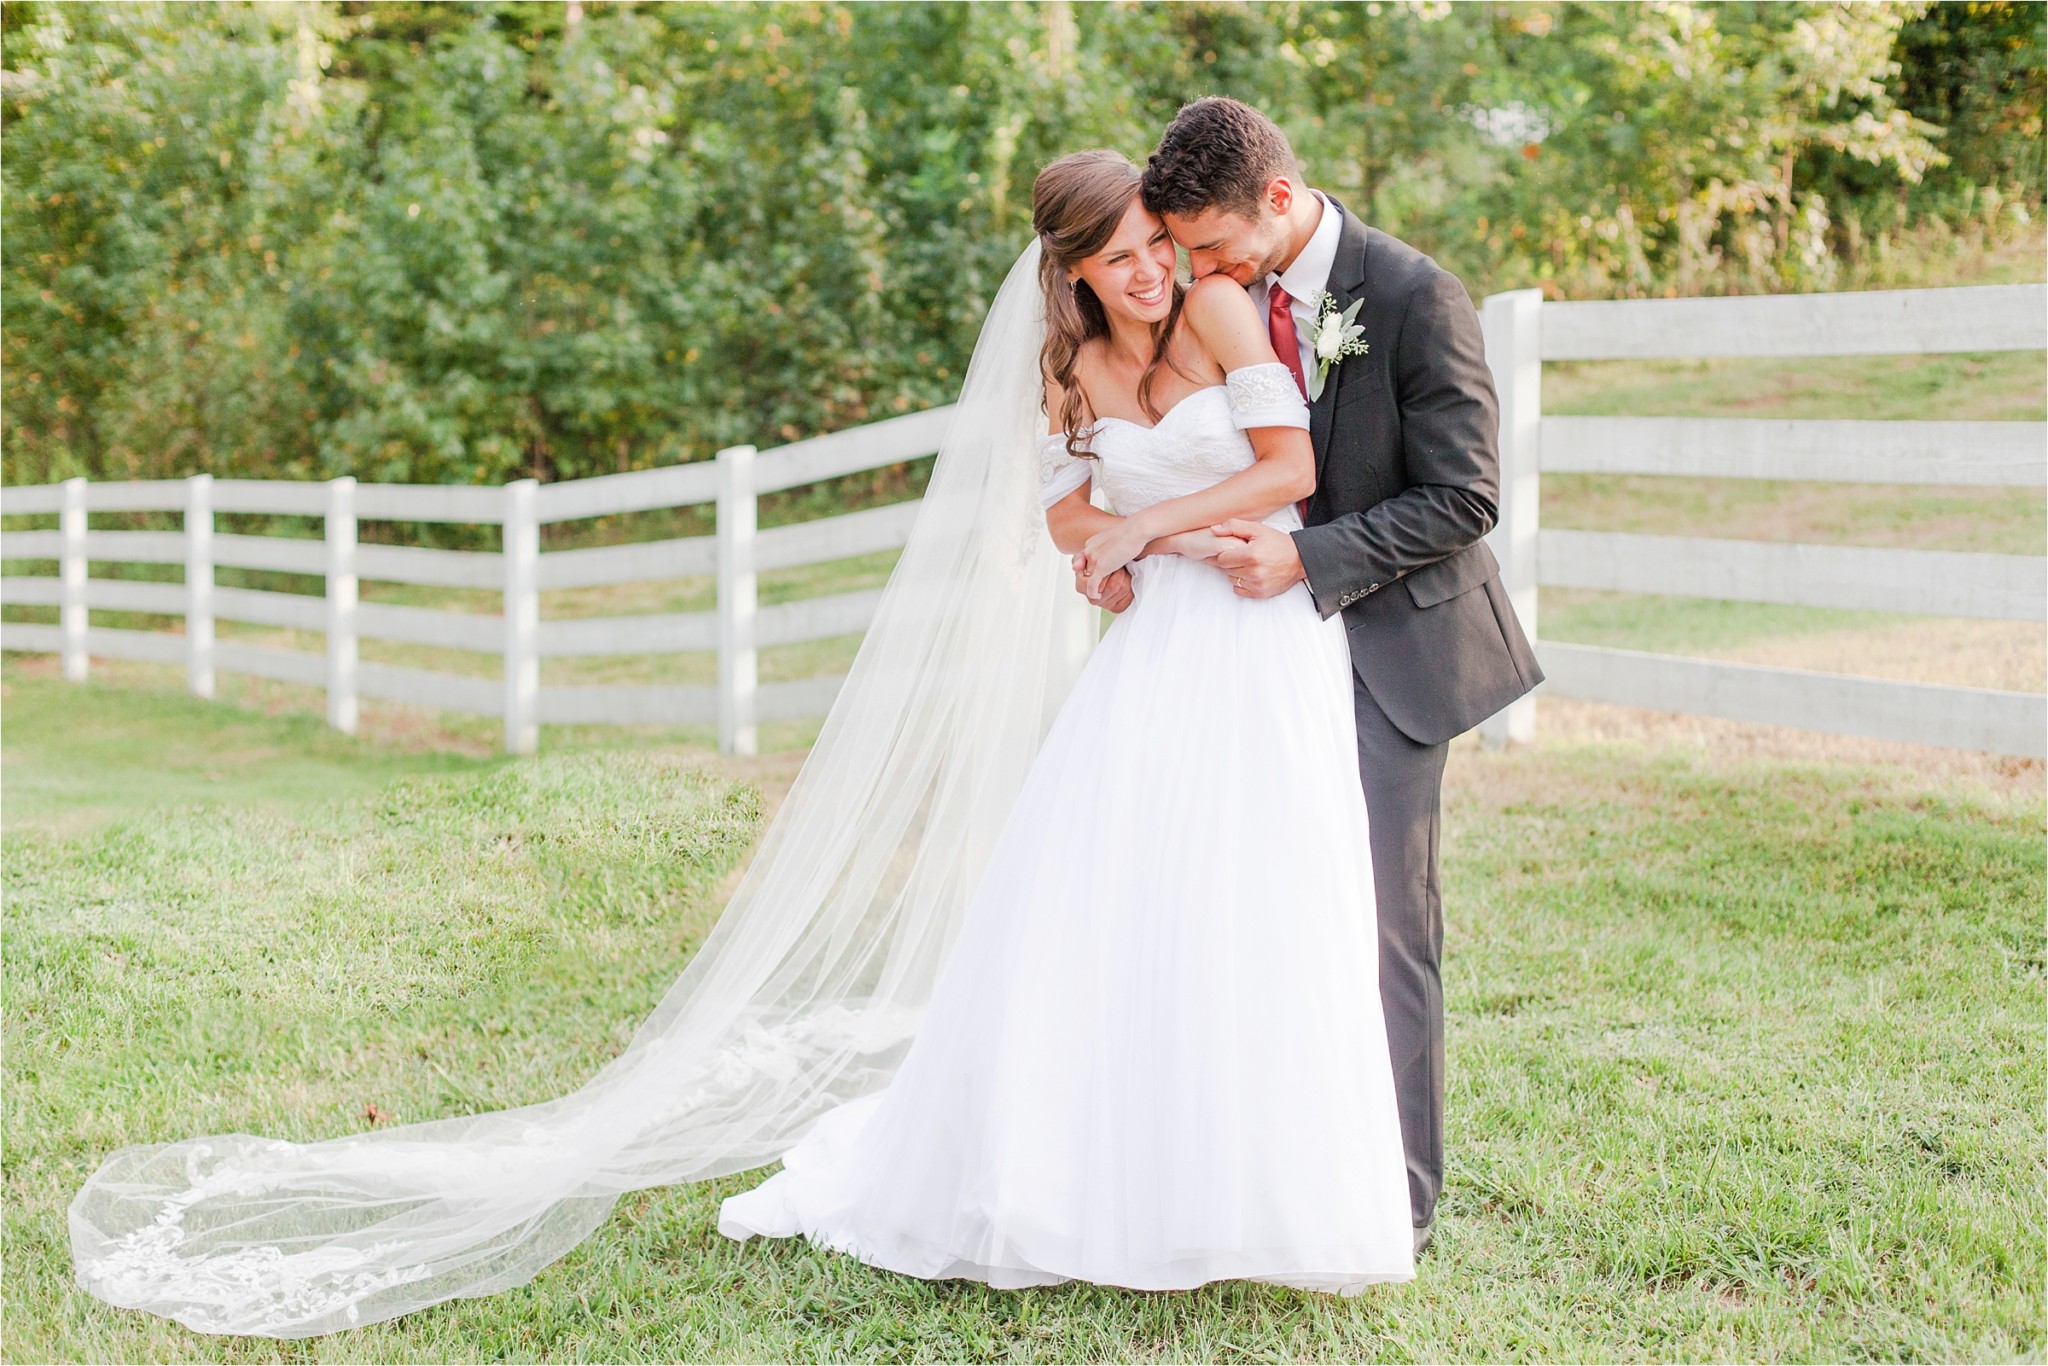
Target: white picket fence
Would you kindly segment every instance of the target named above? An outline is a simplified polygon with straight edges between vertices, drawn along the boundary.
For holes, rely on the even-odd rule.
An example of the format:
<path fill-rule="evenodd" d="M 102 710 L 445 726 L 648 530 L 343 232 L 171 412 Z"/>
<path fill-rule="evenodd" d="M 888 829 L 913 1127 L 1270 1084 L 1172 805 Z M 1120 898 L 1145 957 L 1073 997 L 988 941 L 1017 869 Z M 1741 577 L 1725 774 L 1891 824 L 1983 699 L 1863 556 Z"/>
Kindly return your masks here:
<path fill-rule="evenodd" d="M 66 678 L 84 679 L 91 655 L 183 662 L 192 692 L 211 697 L 218 669 L 325 687 L 330 724 L 352 732 L 361 695 L 503 717 L 506 748 L 531 753 L 541 723 L 717 723 L 722 751 L 754 753 L 760 722 L 823 715 L 843 681 L 838 676 L 759 684 L 759 649 L 863 631 L 881 595 L 872 589 L 759 607 L 757 573 L 901 547 L 920 504 L 913 501 L 758 531 L 757 496 L 925 455 L 936 450 L 952 410 L 935 409 L 765 451 L 737 446 L 709 462 L 541 486 L 531 479 L 495 488 L 212 479 L 59 484 L 0 488 L 0 514 L 58 513 L 58 529 L 0 533 L 0 559 L 57 561 L 59 574 L 0 576 L 0 603 L 57 605 L 58 624 L 0 622 L 0 648 L 60 653 Z M 1548 416 L 1540 411 L 1543 360 L 2038 350 L 2048 346 L 2048 286 L 2032 285 L 1820 295 L 1547 304 L 1534 289 L 1491 296 L 1483 308 L 1487 353 L 1501 395 L 1502 518 L 1490 538 L 1553 695 L 2032 757 L 2048 757 L 2048 704 L 2040 694 L 1919 684 L 1544 641 L 1538 633 L 1538 585 L 2030 621 L 2048 616 L 2042 558 L 1540 529 L 1540 478 L 1547 471 L 1925 484 L 2048 485 L 2048 431 L 2041 422 L 1883 422 Z M 716 574 L 715 611 L 542 620 L 540 592 Z M 540 658 L 716 650 L 717 686 L 541 685 Z M 540 553 L 540 524 L 715 502 L 715 535 Z M 358 544 L 357 518 L 503 525 L 502 553 Z M 475 649 L 503 656 L 502 681 L 359 660 L 361 637 Z M 360 602 L 360 578 L 500 591 L 498 615 Z M 216 533 L 212 518 L 223 511 L 321 516 L 324 541 Z M 325 632 L 325 655 L 215 639 L 219 619 Z M 218 565 L 322 575 L 325 597 L 215 586 Z M 182 511 L 181 532 L 88 530 L 89 512 Z M 183 584 L 90 579 L 90 562 L 183 563 Z M 183 635 L 91 626 L 93 608 L 183 615 Z M 1485 723 L 1493 743 L 1534 735 L 1534 694 Z"/>
<path fill-rule="evenodd" d="M 2048 612 L 2042 557 L 1541 529 L 1541 475 L 1566 472 L 1902 484 L 2040 486 L 2048 483 L 2048 428 L 2039 422 L 1894 421 L 1545 416 L 1540 402 L 1543 361 L 1718 357 L 1782 357 L 2040 350 L 2048 346 L 2048 285 L 2019 285 L 1831 294 L 1595 302 L 1545 302 L 1535 289 L 1490 296 L 1482 312 L 1488 358 L 1501 398 L 1502 515 L 1490 538 L 1519 617 L 1536 644 L 1547 682 L 1481 728 L 1494 742 L 1530 737 L 1540 694 L 2037 758 L 2048 757 L 2048 702 L 2041 694 L 1922 684 L 1540 640 L 1538 585 L 1914 614 L 2041 621 Z"/>
<path fill-rule="evenodd" d="M 325 687 L 329 724 L 353 733 L 362 695 L 501 717 L 508 751 L 533 752 L 541 723 L 716 723 L 723 752 L 754 753 L 760 722 L 824 715 L 843 680 L 839 675 L 762 684 L 756 679 L 759 649 L 859 632 L 872 618 L 880 590 L 840 593 L 764 607 L 757 602 L 757 573 L 901 548 L 920 504 L 910 501 L 759 531 L 758 496 L 933 453 L 951 411 L 938 408 L 758 453 L 751 445 L 731 448 L 706 462 L 545 485 L 526 479 L 499 488 L 217 479 L 64 483 L 0 488 L 0 514 L 58 513 L 58 528 L 0 533 L 0 560 L 57 560 L 59 575 L 0 575 L 0 603 L 57 605 L 57 624 L 0 622 L 0 649 L 59 653 L 65 678 L 83 680 L 91 655 L 184 662 L 191 692 L 212 697 L 218 670 Z M 716 574 L 717 604 L 713 611 L 543 620 L 538 598 L 547 591 Z M 541 658 L 717 651 L 718 685 L 541 685 Z M 715 534 L 540 553 L 540 525 L 705 503 L 716 503 Z M 357 519 L 502 525 L 502 552 L 476 552 L 358 543 Z M 502 681 L 360 660 L 363 637 L 500 653 Z M 471 613 L 359 601 L 360 579 L 499 591 L 501 613 Z M 212 522 L 223 511 L 323 517 L 324 540 L 218 533 Z M 215 622 L 222 619 L 324 632 L 325 654 L 216 639 Z M 215 586 L 214 570 L 222 565 L 323 576 L 325 596 Z M 180 531 L 89 530 L 87 514 L 113 511 L 183 511 Z M 183 563 L 183 584 L 92 579 L 92 562 Z M 90 625 L 92 609 L 183 615 L 183 635 Z"/>

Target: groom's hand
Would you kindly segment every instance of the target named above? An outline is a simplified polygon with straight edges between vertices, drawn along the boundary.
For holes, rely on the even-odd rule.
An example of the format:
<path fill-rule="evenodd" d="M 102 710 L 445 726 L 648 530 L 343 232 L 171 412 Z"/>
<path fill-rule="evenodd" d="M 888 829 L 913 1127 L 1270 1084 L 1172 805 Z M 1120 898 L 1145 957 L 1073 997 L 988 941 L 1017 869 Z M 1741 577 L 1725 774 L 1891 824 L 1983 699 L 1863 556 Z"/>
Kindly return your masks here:
<path fill-rule="evenodd" d="M 1262 522 L 1234 519 L 1209 528 L 1215 535 L 1230 538 L 1212 562 L 1231 576 L 1235 593 L 1246 598 L 1268 598 L 1280 594 L 1307 577 L 1292 536 Z"/>
<path fill-rule="evenodd" d="M 1134 599 L 1131 577 L 1127 569 L 1119 568 L 1103 578 L 1095 591 L 1091 593 L 1089 583 L 1080 567 L 1081 557 L 1076 555 L 1075 589 L 1104 609 L 1118 615 L 1130 606 Z"/>

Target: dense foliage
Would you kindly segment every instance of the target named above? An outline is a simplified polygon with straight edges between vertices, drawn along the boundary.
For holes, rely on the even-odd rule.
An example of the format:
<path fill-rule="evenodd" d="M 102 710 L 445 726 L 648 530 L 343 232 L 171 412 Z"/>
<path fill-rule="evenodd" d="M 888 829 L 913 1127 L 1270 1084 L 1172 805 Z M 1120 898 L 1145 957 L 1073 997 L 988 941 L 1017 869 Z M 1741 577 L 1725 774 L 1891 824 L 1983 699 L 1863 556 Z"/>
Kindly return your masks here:
<path fill-rule="evenodd" d="M 1533 283 L 1565 296 L 1830 288 L 1927 221 L 2001 233 L 2041 216 L 2044 9 L 2038 4 L 905 4 L 403 3 L 4 5 L 4 247 L 0 247 L 0 388 L 8 481 L 193 473 L 494 483 L 525 473 L 557 479 L 699 458 L 735 441 L 771 443 L 949 400 L 991 289 L 1024 240 L 1033 171 L 1057 151 L 1106 143 L 1141 157 L 1178 102 L 1222 90 L 1261 104 L 1289 129 L 1314 181 L 1459 272 L 1474 292 Z"/>

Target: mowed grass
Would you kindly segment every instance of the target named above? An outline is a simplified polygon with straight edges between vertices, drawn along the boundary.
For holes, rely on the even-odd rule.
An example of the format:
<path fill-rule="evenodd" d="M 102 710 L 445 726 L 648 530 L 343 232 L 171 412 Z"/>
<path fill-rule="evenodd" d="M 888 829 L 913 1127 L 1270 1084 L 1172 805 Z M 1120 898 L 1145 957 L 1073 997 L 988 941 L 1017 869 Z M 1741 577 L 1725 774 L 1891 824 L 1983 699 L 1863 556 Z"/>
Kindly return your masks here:
<path fill-rule="evenodd" d="M 216 704 L 204 801 L 185 783 L 129 799 L 140 755 L 191 727 L 177 700 L 141 688 L 80 690 L 9 666 L 5 784 L 75 797 L 9 819 L 5 847 L 5 1342 L 8 1361 L 873 1360 L 2039 1360 L 2044 1353 L 2043 808 L 2037 784 L 1993 789 L 1891 768 L 1748 761 L 1554 738 L 1501 754 L 1460 742 L 1451 761 L 1444 846 L 1450 1167 L 1438 1242 L 1416 1282 L 1343 1300 L 1242 1283 L 1155 1295 L 1078 1284 L 1016 1293 L 901 1278 L 795 1241 L 735 1243 L 715 1233 L 716 1204 L 758 1174 L 638 1193 L 589 1241 L 524 1288 L 305 1343 L 213 1339 L 93 1300 L 72 1287 L 63 1210 L 82 1179 L 114 1146 L 234 1130 L 312 1139 L 366 1128 L 370 1105 L 401 1123 L 538 1100 L 572 1087 L 620 1048 L 710 926 L 769 796 L 701 749 L 581 750 L 421 773 L 359 741 L 334 741 L 335 792 L 281 786 L 270 756 L 278 718 Z M 15 722 L 60 692 L 78 701 L 80 726 L 24 729 Z"/>
<path fill-rule="evenodd" d="M 0 684 L 0 724 L 4 724 L 5 770 L 0 782 L 0 821 L 10 828 L 26 824 L 55 828 L 220 798 L 239 808 L 284 808 L 378 790 L 403 774 L 470 771 L 499 761 L 468 756 L 453 748 L 402 749 L 389 745 L 364 745 L 327 727 L 320 711 L 297 706 L 268 715 L 192 697 L 169 682 L 136 688 L 127 678 L 96 677 L 77 685 L 63 683 L 48 657 L 12 655 Z M 167 681 L 173 670 L 150 671 Z"/>

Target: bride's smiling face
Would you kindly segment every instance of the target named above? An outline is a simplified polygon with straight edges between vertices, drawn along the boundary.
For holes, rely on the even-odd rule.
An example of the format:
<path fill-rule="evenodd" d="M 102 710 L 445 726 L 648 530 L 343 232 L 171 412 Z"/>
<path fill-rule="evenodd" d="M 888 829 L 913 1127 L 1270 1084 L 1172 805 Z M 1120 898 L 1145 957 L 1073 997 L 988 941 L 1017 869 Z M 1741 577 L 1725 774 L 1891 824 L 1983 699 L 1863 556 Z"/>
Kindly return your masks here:
<path fill-rule="evenodd" d="M 1175 262 L 1174 245 L 1161 219 L 1147 210 L 1135 194 L 1113 234 L 1100 250 L 1076 263 L 1069 273 L 1069 280 L 1085 280 L 1107 312 L 1147 323 L 1163 320 L 1171 310 Z"/>

